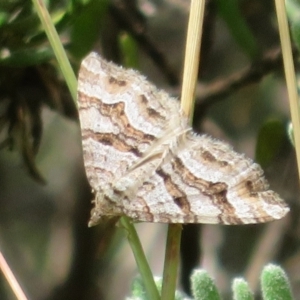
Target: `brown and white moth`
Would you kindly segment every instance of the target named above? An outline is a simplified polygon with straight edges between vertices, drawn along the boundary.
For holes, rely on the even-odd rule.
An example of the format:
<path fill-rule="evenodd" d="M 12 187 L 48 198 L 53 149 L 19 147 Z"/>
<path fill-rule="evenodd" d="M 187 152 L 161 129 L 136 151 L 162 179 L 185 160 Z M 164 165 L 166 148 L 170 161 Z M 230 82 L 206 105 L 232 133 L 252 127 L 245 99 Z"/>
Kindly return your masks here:
<path fill-rule="evenodd" d="M 282 218 L 289 210 L 284 201 L 274 192 L 269 189 L 261 168 L 243 155 L 235 152 L 225 143 L 205 135 L 198 135 L 193 132 L 177 101 L 162 90 L 159 90 L 136 71 L 128 70 L 106 61 L 95 53 L 91 53 L 83 61 L 79 72 L 78 89 L 78 98 L 84 160 L 88 180 L 95 193 L 95 206 L 92 211 L 89 226 L 97 225 L 103 216 L 118 216 L 127 215 L 135 221 L 141 221 L 171 223 L 206 223 L 237 224 L 260 223 Z"/>

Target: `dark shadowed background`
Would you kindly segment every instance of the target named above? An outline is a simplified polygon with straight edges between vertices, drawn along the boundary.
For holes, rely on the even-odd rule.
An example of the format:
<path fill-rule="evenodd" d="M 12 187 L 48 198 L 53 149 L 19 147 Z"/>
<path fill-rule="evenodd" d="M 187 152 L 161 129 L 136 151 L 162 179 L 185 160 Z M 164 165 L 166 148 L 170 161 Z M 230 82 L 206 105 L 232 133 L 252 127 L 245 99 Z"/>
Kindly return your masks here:
<path fill-rule="evenodd" d="M 90 214 L 92 194 L 85 176 L 81 148 L 81 139 L 77 112 L 31 1 L 2 1 L 0 6 L 0 248 L 29 299 L 124 299 L 129 294 L 131 282 L 137 274 L 137 269 L 123 230 L 108 222 L 89 229 L 87 223 Z M 279 263 L 288 273 L 296 299 L 300 299 L 299 204 L 298 177 L 294 150 L 287 136 L 287 127 L 290 117 L 282 66 L 278 31 L 273 1 L 246 0 L 238 1 L 206 1 L 206 9 L 200 67 L 193 124 L 198 133 L 204 132 L 227 141 L 237 150 L 255 159 L 261 164 L 272 187 L 291 206 L 291 212 L 283 220 L 268 224 L 246 226 L 184 225 L 182 240 L 180 289 L 189 294 L 189 275 L 192 269 L 203 267 L 213 276 L 224 299 L 230 299 L 230 281 L 237 276 L 245 276 L 253 290 L 259 290 L 259 276 L 264 265 L 269 262 Z M 189 5 L 189 0 L 139 0 L 84 0 L 63 1 L 48 0 L 48 8 L 76 74 L 83 57 L 92 50 L 117 63 L 138 69 L 157 85 L 179 98 Z M 136 226 L 154 274 L 162 275 L 166 225 L 144 223 Z M 15 299 L 2 273 L 0 279 L 0 299 Z"/>

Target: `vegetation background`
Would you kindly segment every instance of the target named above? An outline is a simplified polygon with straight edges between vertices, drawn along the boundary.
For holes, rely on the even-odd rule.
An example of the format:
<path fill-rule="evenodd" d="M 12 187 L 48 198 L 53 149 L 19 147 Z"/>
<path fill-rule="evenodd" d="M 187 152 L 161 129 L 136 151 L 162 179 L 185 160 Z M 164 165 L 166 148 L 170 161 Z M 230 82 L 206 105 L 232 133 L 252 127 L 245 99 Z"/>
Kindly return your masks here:
<path fill-rule="evenodd" d="M 23 0 L 2 1 L 0 3 L 0 147 L 0 248 L 30 299 L 124 299 L 129 293 L 131 283 L 137 272 L 132 254 L 126 242 L 124 231 L 108 223 L 90 229 L 86 226 L 91 206 L 92 195 L 85 176 L 82 158 L 80 133 L 76 108 L 65 84 L 32 2 Z M 236 150 L 256 159 L 263 167 L 271 185 L 291 206 L 291 213 L 283 220 L 269 224 L 245 226 L 184 225 L 182 241 L 180 288 L 189 293 L 189 276 L 193 268 L 204 267 L 214 278 L 224 299 L 231 299 L 230 282 L 235 276 L 244 276 L 254 291 L 258 290 L 260 272 L 265 264 L 271 261 L 280 264 L 288 274 L 296 299 L 300 299 L 299 214 L 299 190 L 294 151 L 287 135 L 287 127 L 290 117 L 283 73 L 279 39 L 273 1 L 246 0 L 238 1 L 212 0 L 207 2 L 194 119 L 194 129 L 229 141 Z M 73 67 L 77 71 L 83 57 L 92 50 L 117 63 L 138 69 L 158 86 L 179 97 L 189 5 L 189 1 L 179 0 L 167 1 L 83 0 L 63 1 L 47 0 L 47 5 Z M 166 226 L 159 224 L 136 224 L 151 267 L 155 274 L 162 275 Z M 287 1 L 295 43 L 295 57 L 297 62 L 298 26 L 297 17 L 300 10 L 298 1 Z M 0 275 L 0 299 L 15 299 L 4 278 Z"/>

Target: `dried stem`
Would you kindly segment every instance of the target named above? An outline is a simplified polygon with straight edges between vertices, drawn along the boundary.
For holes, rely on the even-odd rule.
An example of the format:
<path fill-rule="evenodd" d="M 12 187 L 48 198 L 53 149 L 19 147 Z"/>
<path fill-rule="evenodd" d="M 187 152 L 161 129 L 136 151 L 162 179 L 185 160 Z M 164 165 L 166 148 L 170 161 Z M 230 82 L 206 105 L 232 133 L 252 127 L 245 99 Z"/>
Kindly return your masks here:
<path fill-rule="evenodd" d="M 191 2 L 186 47 L 184 67 L 184 71 L 182 89 L 181 106 L 183 110 L 188 117 L 192 116 L 195 89 L 197 80 L 200 52 L 200 48 L 202 32 L 202 28 L 204 15 L 205 1 L 193 0 Z M 167 300 L 172 300 L 175 296 L 176 283 L 179 260 L 179 255 L 182 227 L 177 224 L 170 224 L 168 227 L 168 235 L 166 247 L 165 263 L 164 267 L 162 291 L 162 299 Z"/>
<path fill-rule="evenodd" d="M 191 2 L 190 15 L 188 29 L 186 48 L 185 55 L 184 67 L 182 88 L 181 105 L 182 109 L 188 117 L 192 116 L 193 109 L 194 103 L 194 98 L 196 85 L 199 66 L 200 50 L 201 39 L 202 33 L 202 28 L 204 16 L 205 1 L 194 0 Z"/>
<path fill-rule="evenodd" d="M 287 85 L 289 99 L 290 105 L 291 117 L 293 126 L 295 146 L 297 159 L 298 173 L 300 175 L 300 118 L 298 100 L 298 94 L 297 85 L 293 60 L 291 41 L 290 36 L 286 13 L 285 2 L 284 0 L 275 0 L 276 10 L 278 21 L 279 29 L 283 58 L 285 74 Z"/>
<path fill-rule="evenodd" d="M 15 277 L 9 266 L 6 261 L 1 251 L 0 252 L 0 268 L 9 284 L 15 295 L 18 300 L 27 300 L 27 298 L 21 287 Z"/>

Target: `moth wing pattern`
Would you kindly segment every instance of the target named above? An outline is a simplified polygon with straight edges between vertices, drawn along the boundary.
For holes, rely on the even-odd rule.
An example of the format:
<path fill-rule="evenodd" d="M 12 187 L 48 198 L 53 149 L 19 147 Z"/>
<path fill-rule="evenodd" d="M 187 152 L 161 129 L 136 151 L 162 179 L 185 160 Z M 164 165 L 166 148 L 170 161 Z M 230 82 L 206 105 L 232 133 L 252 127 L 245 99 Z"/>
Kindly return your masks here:
<path fill-rule="evenodd" d="M 157 88 L 136 71 L 123 68 L 105 60 L 92 52 L 83 61 L 79 72 L 78 87 L 78 100 L 82 139 L 84 162 L 88 180 L 96 195 L 95 204 L 89 225 L 96 225 L 103 216 L 118 216 L 127 215 L 135 221 L 143 221 L 169 223 L 208 223 L 237 224 L 260 223 L 282 218 L 290 210 L 279 195 L 269 189 L 261 168 L 243 155 L 235 152 L 229 145 L 205 135 L 196 135 L 188 125 L 188 121 L 180 109 L 179 103 L 165 92 Z"/>

